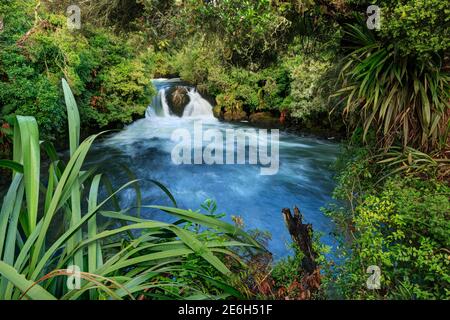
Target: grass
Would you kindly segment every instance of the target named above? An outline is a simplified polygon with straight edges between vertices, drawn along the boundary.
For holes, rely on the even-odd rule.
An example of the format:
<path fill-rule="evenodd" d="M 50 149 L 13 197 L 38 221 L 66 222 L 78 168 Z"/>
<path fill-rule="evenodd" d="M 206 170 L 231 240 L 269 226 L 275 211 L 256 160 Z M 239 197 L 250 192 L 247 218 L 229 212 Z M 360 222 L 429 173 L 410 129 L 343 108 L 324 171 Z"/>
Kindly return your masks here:
<path fill-rule="evenodd" d="M 0 160 L 0 166 L 13 170 L 12 182 L 1 206 L 0 223 L 0 299 L 143 299 L 223 299 L 231 296 L 240 298 L 240 293 L 229 285 L 232 275 L 229 266 L 243 264 L 233 248 L 262 249 L 260 245 L 239 228 L 207 215 L 183 209 L 140 204 L 139 180 L 133 179 L 116 190 L 112 190 L 109 180 L 94 168 L 84 169 L 84 160 L 95 140 L 102 133 L 90 137 L 80 143 L 80 118 L 75 100 L 67 82 L 63 78 L 62 83 L 67 108 L 71 159 L 66 164 L 58 158 L 56 151 L 50 143 L 39 140 L 39 132 L 36 120 L 32 117 L 17 116 L 14 128 L 13 160 Z M 137 196 L 137 206 L 160 210 L 178 219 L 176 223 L 153 221 L 129 214 L 131 208 L 119 208 L 116 197 L 121 191 L 133 187 Z M 80 268 L 81 286 L 80 290 L 69 290 L 66 284 L 68 277 L 74 274 L 68 268 L 74 264 Z M 41 152 L 45 152 L 50 160 L 47 179 L 41 181 Z M 161 187 L 176 204 L 170 192 L 161 183 L 155 182 L 156 187 Z M 100 216 L 107 220 L 106 224 L 100 224 Z M 56 235 L 55 231 L 62 227 L 62 231 Z M 199 225 L 205 228 L 194 228 Z"/>

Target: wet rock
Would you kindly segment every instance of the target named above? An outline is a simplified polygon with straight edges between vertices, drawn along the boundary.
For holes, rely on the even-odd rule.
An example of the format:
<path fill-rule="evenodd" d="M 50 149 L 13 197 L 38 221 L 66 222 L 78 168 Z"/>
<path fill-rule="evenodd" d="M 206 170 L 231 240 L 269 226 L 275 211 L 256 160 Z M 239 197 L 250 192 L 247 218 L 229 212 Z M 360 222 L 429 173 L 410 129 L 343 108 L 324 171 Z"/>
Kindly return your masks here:
<path fill-rule="evenodd" d="M 221 106 L 217 105 L 213 108 L 213 112 L 214 116 L 215 117 L 222 120 L 223 118 L 224 120 L 224 113 Z"/>
<path fill-rule="evenodd" d="M 275 128 L 282 126 L 282 125 L 279 118 L 275 116 L 268 112 L 259 112 L 261 113 L 256 113 L 251 115 L 249 118 L 250 122 L 255 125 L 260 126 L 273 128 L 271 127 L 277 127 Z"/>
<path fill-rule="evenodd" d="M 225 121 L 233 122 L 237 122 L 249 120 L 248 119 L 246 112 L 241 110 L 237 110 L 235 111 L 228 111 L 224 113 L 223 117 Z"/>
<path fill-rule="evenodd" d="M 176 115 L 180 117 L 182 117 L 185 107 L 189 104 L 190 100 L 187 88 L 182 86 L 178 86 L 168 92 L 167 98 L 169 106 L 172 112 Z"/>

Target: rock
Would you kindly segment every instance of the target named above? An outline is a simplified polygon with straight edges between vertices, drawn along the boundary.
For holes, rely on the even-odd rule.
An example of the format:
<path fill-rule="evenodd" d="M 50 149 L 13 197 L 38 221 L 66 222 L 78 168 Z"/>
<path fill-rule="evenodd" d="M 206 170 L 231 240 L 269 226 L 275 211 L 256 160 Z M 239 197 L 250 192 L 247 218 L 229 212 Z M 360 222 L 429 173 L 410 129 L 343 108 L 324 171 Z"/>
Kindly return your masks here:
<path fill-rule="evenodd" d="M 213 113 L 215 117 L 219 119 L 223 119 L 224 118 L 224 114 L 222 110 L 222 107 L 218 105 L 216 105 L 213 109 Z"/>
<path fill-rule="evenodd" d="M 188 104 L 190 101 L 190 99 L 188 95 L 188 91 L 186 87 L 178 86 L 168 92 L 167 98 L 169 106 L 172 112 L 176 115 L 180 117 L 182 117 L 185 108 Z"/>
<path fill-rule="evenodd" d="M 253 124 L 260 126 L 268 127 L 270 128 L 275 127 L 279 127 L 282 125 L 279 118 L 272 115 L 271 113 L 267 112 L 259 112 L 261 113 L 256 113 L 251 115 L 250 118 L 250 122 Z"/>
<path fill-rule="evenodd" d="M 245 111 L 240 110 L 238 111 L 228 111 L 224 113 L 223 117 L 225 121 L 233 122 L 237 122 L 244 121 L 248 119 L 247 115 Z"/>

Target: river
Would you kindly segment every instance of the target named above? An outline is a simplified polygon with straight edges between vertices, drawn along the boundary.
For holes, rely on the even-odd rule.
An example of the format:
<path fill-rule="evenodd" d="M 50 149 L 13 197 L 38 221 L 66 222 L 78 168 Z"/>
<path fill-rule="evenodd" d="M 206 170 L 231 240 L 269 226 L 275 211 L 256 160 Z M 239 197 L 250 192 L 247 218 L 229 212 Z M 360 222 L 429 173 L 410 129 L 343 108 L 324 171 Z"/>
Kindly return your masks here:
<path fill-rule="evenodd" d="M 281 208 L 299 206 L 307 222 L 312 223 L 314 230 L 323 234 L 322 241 L 326 244 L 334 246 L 332 233 L 333 226 L 332 221 L 319 210 L 332 200 L 331 195 L 335 185 L 331 167 L 335 162 L 339 152 L 339 145 L 331 141 L 281 132 L 279 136 L 279 171 L 273 175 L 261 175 L 261 165 L 240 164 L 230 165 L 186 164 L 178 165 L 173 161 L 172 152 L 179 143 L 171 139 L 175 130 L 194 133 L 194 124 L 201 122 L 204 130 L 211 129 L 226 136 L 227 130 L 252 130 L 251 126 L 247 123 L 232 124 L 219 121 L 213 117 L 211 105 L 193 87 L 188 87 L 190 100 L 182 118 L 172 115 L 165 96 L 166 90 L 172 86 L 181 84 L 176 80 L 155 80 L 154 83 L 159 92 L 148 109 L 146 117 L 135 122 L 120 132 L 112 135 L 94 145 L 86 163 L 100 165 L 109 175 L 114 185 L 119 185 L 129 179 L 121 165 L 125 165 L 141 180 L 142 199 L 143 205 L 171 205 L 170 201 L 163 191 L 148 180 L 156 180 L 167 186 L 176 199 L 180 208 L 197 210 L 205 200 L 210 199 L 217 203 L 217 213 L 225 213 L 227 222 L 234 216 L 241 217 L 247 229 L 257 229 L 270 232 L 272 238 L 268 245 L 276 260 L 287 256 L 290 252 L 289 246 L 290 238 L 281 215 Z M 121 206 L 132 207 L 136 199 L 132 188 L 120 194 Z M 167 220 L 167 216 L 160 212 L 145 210 L 141 213 L 148 218 Z"/>

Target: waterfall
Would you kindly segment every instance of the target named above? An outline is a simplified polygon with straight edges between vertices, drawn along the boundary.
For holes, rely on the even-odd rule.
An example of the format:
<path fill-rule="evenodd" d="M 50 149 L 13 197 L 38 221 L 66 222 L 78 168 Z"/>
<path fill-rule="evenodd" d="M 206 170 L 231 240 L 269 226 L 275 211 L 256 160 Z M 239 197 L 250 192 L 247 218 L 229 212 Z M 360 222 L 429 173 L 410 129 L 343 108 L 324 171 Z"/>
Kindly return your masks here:
<path fill-rule="evenodd" d="M 212 105 L 199 94 L 195 89 L 191 89 L 188 93 L 190 100 L 189 104 L 186 107 L 183 114 L 183 117 L 197 117 L 214 118 Z"/>
<path fill-rule="evenodd" d="M 170 109 L 167 100 L 166 93 L 165 89 L 161 89 L 160 91 L 161 97 L 161 103 L 163 115 L 161 116 L 166 117 L 170 117 L 171 115 Z"/>
<path fill-rule="evenodd" d="M 146 118 L 151 119 L 156 117 L 167 118 L 174 117 L 170 109 L 166 94 L 167 94 L 166 90 L 180 82 L 179 79 L 172 80 L 162 79 L 153 80 L 153 82 L 158 91 L 158 93 L 153 99 L 146 112 Z M 213 113 L 213 106 L 205 99 L 201 95 L 195 88 L 187 88 L 188 90 L 189 103 L 185 108 L 183 114 L 183 118 L 196 118 L 215 119 Z"/>
<path fill-rule="evenodd" d="M 148 108 L 146 112 L 146 118 L 152 118 L 156 116 L 159 117 L 170 117 L 171 115 L 170 109 L 167 101 L 166 92 L 166 88 L 165 90 L 164 88 L 159 90 L 158 94 L 154 97 L 151 104 Z"/>

